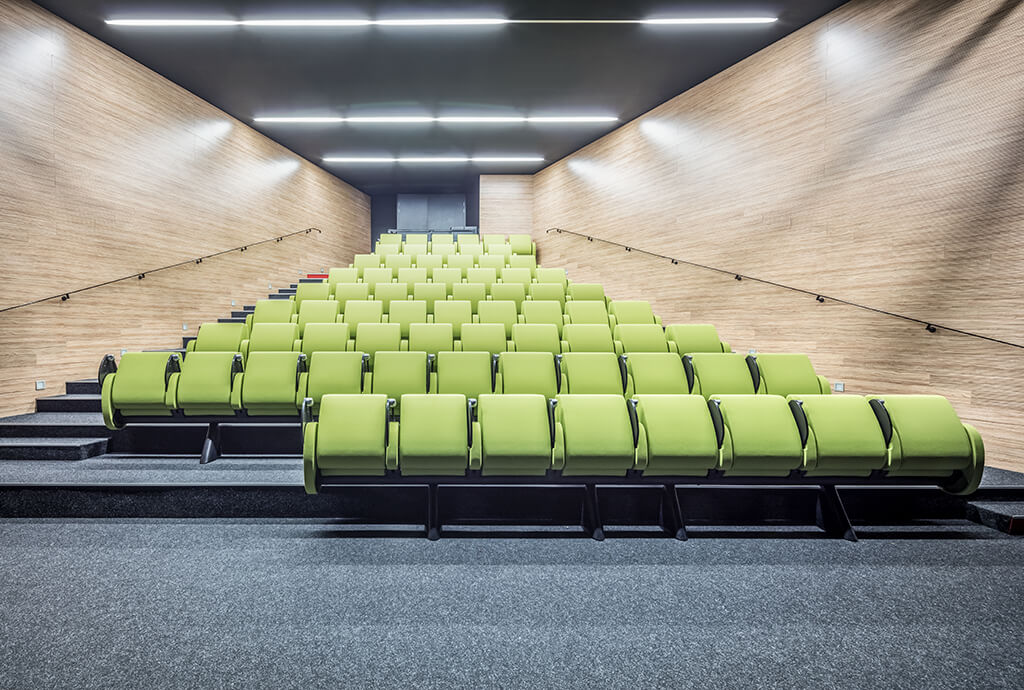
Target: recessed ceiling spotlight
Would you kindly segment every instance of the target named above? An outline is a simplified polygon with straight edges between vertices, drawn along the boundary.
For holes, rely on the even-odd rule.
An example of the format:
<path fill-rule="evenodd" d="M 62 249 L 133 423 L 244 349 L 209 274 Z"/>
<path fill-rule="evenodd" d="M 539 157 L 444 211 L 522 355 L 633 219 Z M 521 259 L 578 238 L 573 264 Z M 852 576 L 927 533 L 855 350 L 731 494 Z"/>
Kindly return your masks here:
<path fill-rule="evenodd" d="M 288 124 L 322 124 L 327 123 L 386 124 L 425 124 L 432 123 L 455 124 L 503 124 L 507 123 L 546 124 L 599 123 L 617 122 L 620 118 L 613 116 L 436 116 L 356 116 L 346 117 L 262 116 L 253 118 L 255 123 Z"/>
<path fill-rule="evenodd" d="M 532 163 L 543 162 L 545 158 L 538 156 L 475 156 L 471 157 L 461 156 L 414 156 L 380 157 L 338 156 L 329 156 L 322 159 L 326 163 L 349 163 L 353 164 L 374 163 L 446 164 L 457 163 Z"/>

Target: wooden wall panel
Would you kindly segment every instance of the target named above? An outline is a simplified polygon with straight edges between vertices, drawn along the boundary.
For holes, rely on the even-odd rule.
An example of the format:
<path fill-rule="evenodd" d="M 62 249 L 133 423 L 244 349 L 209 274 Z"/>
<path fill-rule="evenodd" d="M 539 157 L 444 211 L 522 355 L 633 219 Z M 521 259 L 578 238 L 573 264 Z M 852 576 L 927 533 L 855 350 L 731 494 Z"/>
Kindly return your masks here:
<path fill-rule="evenodd" d="M 480 232 L 485 233 L 506 234 L 529 233 L 532 227 L 533 207 L 533 175 L 480 175 Z"/>
<path fill-rule="evenodd" d="M 47 394 L 63 392 L 63 380 L 94 375 L 101 354 L 120 350 L 180 345 L 180 335 L 194 334 L 199 323 L 227 315 L 233 299 L 240 307 L 293 280 L 302 272 L 344 263 L 369 246 L 369 198 L 174 84 L 28 1 L 2 0 L 0 10 L 0 308 L 313 226 L 323 233 L 292 238 L 126 283 L 0 315 L 0 414 L 32 410 L 35 379 L 47 380 Z"/>
<path fill-rule="evenodd" d="M 614 298 L 649 298 L 666 322 L 713 322 L 738 351 L 807 351 L 821 374 L 846 383 L 848 393 L 927 392 L 949 396 L 962 417 L 983 431 L 992 465 L 1024 470 L 1024 350 L 920 327 L 834 303 L 818 304 L 813 298 L 655 259 L 544 230 L 556 226 L 1018 343 L 1024 343 L 1024 138 L 1024 4 L 1020 0 L 853 2 L 663 105 L 534 176 L 534 231 L 543 264 L 567 264 L 572 280 L 604 282 Z"/>

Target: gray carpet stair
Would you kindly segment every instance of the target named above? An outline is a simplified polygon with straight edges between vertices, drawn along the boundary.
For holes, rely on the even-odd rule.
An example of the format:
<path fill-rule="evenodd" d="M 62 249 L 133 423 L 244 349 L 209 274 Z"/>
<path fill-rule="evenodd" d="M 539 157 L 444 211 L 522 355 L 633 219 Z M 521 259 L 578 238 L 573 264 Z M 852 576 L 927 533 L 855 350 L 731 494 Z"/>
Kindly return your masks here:
<path fill-rule="evenodd" d="M 79 437 L 57 438 L 49 436 L 40 438 L 28 437 L 12 437 L 0 438 L 0 459 L 9 460 L 48 460 L 77 461 L 104 454 L 107 449 L 108 438 L 85 438 Z"/>
<path fill-rule="evenodd" d="M 66 394 L 61 395 L 37 398 L 36 403 L 37 412 L 101 412 L 100 398 L 99 394 Z"/>

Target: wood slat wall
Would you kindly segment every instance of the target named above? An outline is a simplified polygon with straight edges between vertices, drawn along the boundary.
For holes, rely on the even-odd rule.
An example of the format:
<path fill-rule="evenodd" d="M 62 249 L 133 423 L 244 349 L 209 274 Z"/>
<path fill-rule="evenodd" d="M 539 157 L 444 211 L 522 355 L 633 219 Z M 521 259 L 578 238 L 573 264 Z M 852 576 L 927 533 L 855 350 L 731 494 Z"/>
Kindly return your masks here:
<path fill-rule="evenodd" d="M 573 280 L 603 282 L 613 298 L 647 298 L 667 322 L 712 322 L 736 350 L 808 352 L 817 370 L 853 393 L 933 392 L 949 397 L 962 417 L 982 430 L 991 465 L 1024 471 L 1024 350 L 943 332 L 929 334 L 923 327 L 787 291 L 659 260 L 566 235 L 543 234 L 546 228 L 557 226 L 1006 340 L 1024 344 L 1024 8 L 1022 0 L 853 1 L 534 176 L 534 233 L 544 265 L 566 265 Z M 485 207 L 482 193 L 481 216 L 499 212 Z"/>
<path fill-rule="evenodd" d="M 510 234 L 531 233 L 533 217 L 533 175 L 480 175 L 480 233 Z"/>
<path fill-rule="evenodd" d="M 62 393 L 64 380 L 94 376 L 101 355 L 123 349 L 180 346 L 180 336 L 195 333 L 199 323 L 228 315 L 233 299 L 240 308 L 308 271 L 351 261 L 352 254 L 369 248 L 369 202 L 366 196 L 202 100 L 28 1 L 0 1 L 0 237 L 0 308 L 313 226 L 323 233 L 292 238 L 82 294 L 0 314 L 0 415 L 32 410 L 35 379 L 46 380 L 47 394 Z"/>

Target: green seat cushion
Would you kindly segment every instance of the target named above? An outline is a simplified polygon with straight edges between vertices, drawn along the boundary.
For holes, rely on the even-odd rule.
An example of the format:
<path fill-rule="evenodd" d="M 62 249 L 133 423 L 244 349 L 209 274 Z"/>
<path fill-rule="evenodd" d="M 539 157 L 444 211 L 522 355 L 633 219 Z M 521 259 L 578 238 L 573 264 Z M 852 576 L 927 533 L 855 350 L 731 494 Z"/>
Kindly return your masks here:
<path fill-rule="evenodd" d="M 645 476 L 681 475 L 706 476 L 707 472 L 717 467 L 719 460 L 719 449 L 717 437 L 707 402 L 701 395 L 658 395 L 636 395 L 638 420 L 646 432 L 648 461 L 644 472 Z"/>
<path fill-rule="evenodd" d="M 739 353 L 696 353 L 689 356 L 694 376 L 693 393 L 702 394 L 705 398 L 721 394 L 734 395 L 755 394 L 754 383 L 745 356 Z"/>
<path fill-rule="evenodd" d="M 535 276 L 537 283 L 544 284 L 557 284 L 562 288 L 563 296 L 568 284 L 568 279 L 565 270 L 560 268 L 548 268 L 538 267 L 535 272 Z"/>
<path fill-rule="evenodd" d="M 552 354 L 559 354 L 561 349 L 558 330 L 555 325 L 546 323 L 532 324 L 517 324 L 513 325 L 513 341 L 516 352 L 548 352 Z"/>
<path fill-rule="evenodd" d="M 544 476 L 551 465 L 551 430 L 547 408 L 547 399 L 542 395 L 521 394 L 515 395 L 495 395 L 488 394 L 480 396 L 478 403 L 478 419 L 480 423 L 482 470 L 482 475 L 525 476 Z"/>
<path fill-rule="evenodd" d="M 801 354 L 758 354 L 756 358 L 757 367 L 759 371 L 764 393 L 779 395 L 819 394 L 823 393 L 819 384 L 819 380 L 807 355 Z"/>
<path fill-rule="evenodd" d="M 511 338 L 511 330 L 513 325 L 518 322 L 518 314 L 515 302 L 506 300 L 500 301 L 487 301 L 479 303 L 478 308 L 478 321 L 481 323 L 494 323 L 503 325 L 505 330 L 505 339 Z"/>
<path fill-rule="evenodd" d="M 720 401 L 719 409 L 727 432 L 727 451 L 725 459 L 726 474 L 753 476 L 786 476 L 791 470 L 800 468 L 803 463 L 803 448 L 796 422 L 785 398 L 771 395 L 717 395 L 712 399 Z M 731 466 L 728 458 L 731 454 Z"/>
<path fill-rule="evenodd" d="M 377 300 L 350 300 L 346 305 L 342 320 L 353 328 L 362 323 L 379 323 L 383 321 L 383 303 Z"/>
<path fill-rule="evenodd" d="M 336 395 L 324 395 L 321 401 L 317 438 L 316 463 L 318 467 L 333 474 L 370 475 L 385 475 L 387 399 L 384 395 Z"/>
<path fill-rule="evenodd" d="M 399 427 L 399 470 L 404 475 L 464 475 L 468 466 L 469 442 L 467 401 L 465 396 L 456 394 L 441 394 L 427 395 L 403 394 L 401 400 L 401 421 Z"/>
<path fill-rule="evenodd" d="M 475 313 L 477 309 L 479 302 L 486 299 L 487 293 L 487 287 L 482 283 L 460 283 L 453 286 L 452 293 L 452 301 L 468 301 L 471 306 L 471 313 Z"/>
<path fill-rule="evenodd" d="M 453 337 L 457 339 L 461 338 L 461 331 L 463 324 L 473 323 L 473 307 L 471 301 L 460 299 L 455 299 L 442 302 L 435 302 L 434 311 L 434 324 L 451 324 Z"/>
<path fill-rule="evenodd" d="M 292 315 L 295 313 L 295 304 L 293 300 L 279 299 L 263 299 L 256 302 L 255 308 L 253 314 L 253 324 L 270 323 L 290 323 Z"/>
<path fill-rule="evenodd" d="M 314 413 L 318 409 L 322 396 L 332 394 L 359 394 L 362 390 L 363 366 L 363 352 L 320 351 L 313 354 L 310 359 L 307 383 L 306 396 L 314 400 Z"/>
<path fill-rule="evenodd" d="M 574 283 L 568 286 L 568 295 L 575 301 L 605 301 L 605 296 L 603 286 L 599 284 Z"/>
<path fill-rule="evenodd" d="M 204 323 L 199 328 L 194 348 L 196 352 L 239 352 L 242 340 L 247 336 L 247 330 L 244 324 L 232 323 Z"/>
<path fill-rule="evenodd" d="M 492 393 L 492 366 L 490 353 L 482 351 L 442 352 L 437 353 L 436 367 L 437 373 L 437 394 L 461 394 L 469 398 L 476 398 L 483 394 Z"/>
<path fill-rule="evenodd" d="M 372 356 L 376 353 L 382 351 L 399 351 L 401 347 L 401 325 L 392 323 L 361 323 L 356 327 L 355 350 Z"/>
<path fill-rule="evenodd" d="M 938 473 L 967 468 L 971 463 L 971 445 L 964 425 L 947 399 L 941 396 L 925 395 L 887 395 L 877 397 L 883 401 L 892 423 L 893 433 L 894 462 L 898 457 L 899 463 L 893 474 L 927 473 L 933 471 Z"/>
<path fill-rule="evenodd" d="M 122 355 L 119 365 L 111 384 L 111 399 L 113 407 L 124 414 L 167 414 L 165 399 L 168 376 L 168 363 L 171 356 L 168 352 L 130 352 Z"/>
<path fill-rule="evenodd" d="M 525 286 L 519 283 L 496 283 L 491 286 L 490 293 L 492 300 L 501 301 L 509 301 L 514 303 L 517 310 L 523 306 L 526 298 L 526 291 Z"/>
<path fill-rule="evenodd" d="M 349 301 L 354 300 L 359 300 L 361 301 L 370 299 L 370 286 L 365 283 L 340 283 L 335 286 L 335 298 L 339 305 L 340 312 L 344 312 Z"/>
<path fill-rule="evenodd" d="M 342 323 L 311 323 L 306 326 L 301 343 L 302 351 L 307 357 L 311 357 L 313 353 L 322 351 L 343 352 L 348 349 L 348 342 L 350 338 L 350 330 L 348 324 Z"/>
<path fill-rule="evenodd" d="M 409 336 L 409 329 L 411 324 L 416 323 L 425 323 L 428 321 L 427 314 L 427 303 L 422 300 L 407 300 L 407 301 L 392 303 L 390 312 L 387 318 L 389 323 L 400 325 L 401 338 L 407 339 Z"/>
<path fill-rule="evenodd" d="M 289 323 L 254 323 L 249 340 L 249 352 L 267 351 L 280 352 L 290 352 L 299 336 L 299 328 L 297 324 Z"/>
<path fill-rule="evenodd" d="M 612 353 L 585 353 L 571 352 L 563 355 L 562 360 L 563 377 L 562 384 L 562 392 L 572 394 L 623 394 L 624 388 L 618 356 Z"/>
<path fill-rule="evenodd" d="M 529 289 L 529 296 L 532 301 L 540 302 L 543 301 L 554 301 L 558 303 L 560 310 L 564 310 L 566 298 L 564 287 L 557 283 L 543 283 L 539 282 L 531 285 Z"/>
<path fill-rule="evenodd" d="M 556 420 L 560 423 L 564 441 L 565 463 L 562 475 L 598 475 L 623 476 L 635 463 L 635 450 L 632 427 L 625 399 L 620 395 L 563 395 L 558 397 Z"/>
<path fill-rule="evenodd" d="M 452 351 L 454 346 L 453 331 L 451 324 L 443 323 L 419 323 L 411 325 L 408 346 L 409 350 L 423 351 L 435 355 L 442 351 Z"/>
<path fill-rule="evenodd" d="M 461 347 L 463 351 L 479 351 L 494 354 L 506 351 L 507 345 L 504 325 L 495 323 L 475 323 L 473 324 L 464 324 L 462 328 Z"/>
<path fill-rule="evenodd" d="M 614 331 L 614 339 L 622 343 L 623 351 L 627 353 L 634 352 L 666 352 L 670 351 L 662 328 L 655 324 L 616 324 Z"/>
<path fill-rule="evenodd" d="M 560 303 L 554 300 L 540 301 L 531 301 L 533 300 L 522 303 L 522 313 L 524 322 L 528 324 L 539 323 L 544 323 L 553 325 L 557 328 L 559 338 L 561 337 L 562 329 L 564 324 L 562 307 Z"/>
<path fill-rule="evenodd" d="M 666 335 L 668 339 L 676 343 L 679 354 L 702 353 L 719 353 L 723 352 L 721 341 L 714 326 L 709 324 L 683 324 L 679 325 L 669 325 L 666 329 Z"/>
<path fill-rule="evenodd" d="M 406 352 L 386 351 L 378 351 L 372 357 L 373 364 L 372 393 L 383 394 L 398 401 L 407 393 L 415 393 L 424 394 L 428 392 L 427 373 L 427 353 L 410 351 Z"/>
<path fill-rule="evenodd" d="M 498 374 L 500 378 L 500 388 L 496 383 L 496 392 L 512 394 L 530 393 L 553 397 L 559 393 L 554 358 L 551 354 L 539 352 L 504 352 L 499 355 L 498 364 Z"/>
<path fill-rule="evenodd" d="M 305 326 L 311 323 L 336 323 L 341 305 L 337 300 L 324 300 L 307 300 L 303 302 L 299 308 L 298 317 L 297 321 L 301 336 L 304 337 L 305 330 Z"/>
<path fill-rule="evenodd" d="M 237 353 L 225 352 L 189 352 L 183 361 L 177 388 L 177 405 L 188 414 L 235 414 L 231 404 L 231 393 L 233 381 L 232 363 Z"/>
<path fill-rule="evenodd" d="M 649 302 L 640 300 L 628 301 L 612 301 L 610 305 L 610 312 L 615 318 L 617 324 L 655 324 L 656 322 Z"/>
<path fill-rule="evenodd" d="M 568 347 L 568 351 L 575 352 L 615 352 L 611 329 L 607 324 L 578 324 L 572 323 L 563 326 L 563 337 Z"/>
<path fill-rule="evenodd" d="M 807 456 L 807 475 L 841 475 L 868 476 L 872 470 L 884 469 L 887 460 L 886 445 L 881 429 L 867 399 L 857 395 L 791 395 L 788 400 L 799 400 L 808 425 Z"/>
<path fill-rule="evenodd" d="M 242 382 L 241 399 L 243 408 L 250 414 L 281 414 L 296 413 L 296 393 L 299 373 L 297 366 L 300 353 L 292 352 L 253 352 L 247 360 Z"/>
<path fill-rule="evenodd" d="M 687 381 L 682 361 L 678 354 L 667 353 L 632 353 L 627 356 L 627 372 L 632 380 L 634 394 L 669 394 L 684 395 L 689 393 Z"/>

